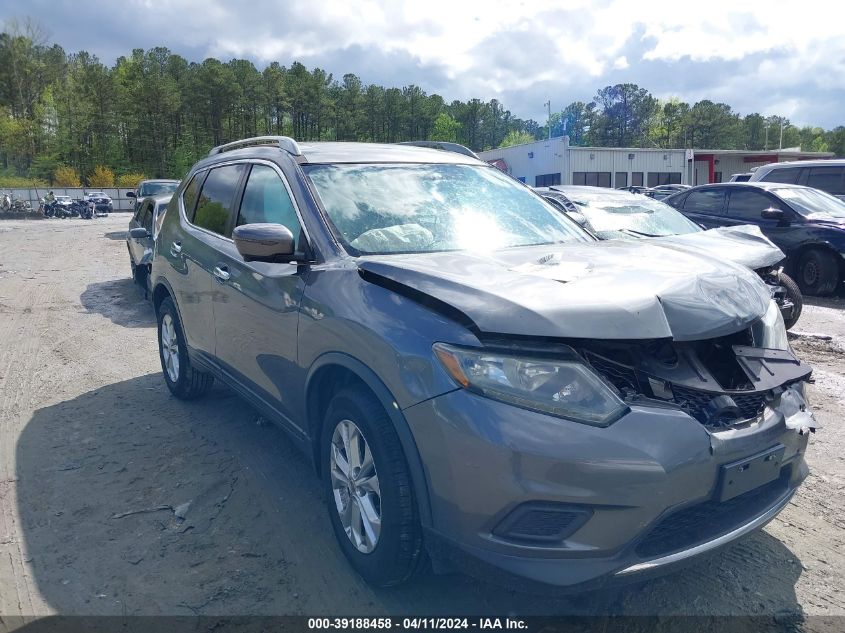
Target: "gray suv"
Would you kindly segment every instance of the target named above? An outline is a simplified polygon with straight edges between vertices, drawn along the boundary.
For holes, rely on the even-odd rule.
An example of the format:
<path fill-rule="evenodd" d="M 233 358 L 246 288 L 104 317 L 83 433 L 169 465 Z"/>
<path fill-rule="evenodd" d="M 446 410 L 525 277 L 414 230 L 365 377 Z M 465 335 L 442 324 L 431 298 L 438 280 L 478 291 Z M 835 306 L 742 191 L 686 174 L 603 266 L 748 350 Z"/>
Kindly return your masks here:
<path fill-rule="evenodd" d="M 803 388 L 812 370 L 792 355 L 778 310 L 763 282 L 747 268 L 706 255 L 639 241 L 597 243 L 530 189 L 466 153 L 411 146 L 345 143 L 298 143 L 286 137 L 261 137 L 217 147 L 188 173 L 169 205 L 156 240 L 152 272 L 161 362 L 166 383 L 177 398 L 197 398 L 218 378 L 285 429 L 310 458 L 323 481 L 336 540 L 353 567 L 367 580 L 382 587 L 408 580 L 430 560 L 435 571 L 460 569 L 492 579 L 575 589 L 667 571 L 697 555 L 714 550 L 766 524 L 787 504 L 808 471 L 803 457 L 814 422 Z"/>

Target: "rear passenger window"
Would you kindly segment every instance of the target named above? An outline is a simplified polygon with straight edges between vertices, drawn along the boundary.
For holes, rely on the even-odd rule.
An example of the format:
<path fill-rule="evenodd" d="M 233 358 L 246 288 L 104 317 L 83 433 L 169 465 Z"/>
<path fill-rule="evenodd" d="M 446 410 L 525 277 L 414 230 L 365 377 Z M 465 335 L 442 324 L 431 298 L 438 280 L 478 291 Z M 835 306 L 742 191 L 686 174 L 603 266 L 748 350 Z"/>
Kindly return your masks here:
<path fill-rule="evenodd" d="M 206 173 L 207 172 L 201 172 L 194 175 L 182 194 L 182 198 L 186 216 L 189 221 L 193 221 L 194 213 L 199 194 L 199 190 Z"/>
<path fill-rule="evenodd" d="M 845 189 L 843 186 L 843 167 L 810 167 L 806 185 L 835 195 L 839 195 L 845 193 Z"/>
<path fill-rule="evenodd" d="M 301 228 L 293 203 L 283 182 L 276 171 L 269 166 L 261 165 L 253 165 L 244 192 L 237 220 L 237 226 L 255 223 L 271 223 L 280 224 L 288 228 L 294 236 L 298 248 Z"/>
<path fill-rule="evenodd" d="M 225 235 L 232 205 L 237 189 L 245 167 L 243 164 L 235 164 L 212 169 L 206 178 L 201 190 L 193 220 L 194 225 L 220 235 Z"/>
<path fill-rule="evenodd" d="M 724 189 L 720 188 L 716 189 L 708 189 L 692 191 L 688 194 L 683 207 L 684 211 L 713 214 L 722 214 L 724 209 Z"/>
<path fill-rule="evenodd" d="M 151 232 L 152 226 L 152 205 L 148 203 L 144 205 L 141 212 L 141 216 L 139 220 L 139 224 L 144 228 Z"/>
<path fill-rule="evenodd" d="M 801 168 L 783 168 L 779 169 L 774 169 L 762 177 L 760 181 L 790 184 L 796 184 L 801 171 Z"/>

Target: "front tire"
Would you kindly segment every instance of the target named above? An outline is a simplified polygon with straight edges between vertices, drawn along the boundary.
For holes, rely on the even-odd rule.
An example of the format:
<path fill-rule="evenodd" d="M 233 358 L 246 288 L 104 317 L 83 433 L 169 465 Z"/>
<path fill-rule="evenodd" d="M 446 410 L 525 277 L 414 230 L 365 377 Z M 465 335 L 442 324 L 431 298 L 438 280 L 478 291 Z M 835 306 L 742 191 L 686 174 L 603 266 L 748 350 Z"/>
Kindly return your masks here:
<path fill-rule="evenodd" d="M 838 262 L 833 253 L 824 250 L 812 249 L 803 254 L 799 260 L 797 268 L 797 281 L 803 294 L 823 296 L 831 294 L 836 288 L 839 278 Z"/>
<path fill-rule="evenodd" d="M 396 585 L 407 581 L 419 570 L 423 557 L 421 528 L 410 474 L 400 442 L 392 423 L 384 409 L 372 393 L 362 388 L 350 388 L 340 392 L 331 400 L 324 421 L 321 446 L 323 478 L 331 523 L 339 545 L 353 568 L 369 583 L 383 587 Z"/>
<path fill-rule="evenodd" d="M 778 282 L 784 290 L 787 298 L 792 303 L 793 307 L 790 315 L 784 318 L 784 323 L 787 330 L 791 329 L 797 322 L 803 310 L 803 296 L 796 282 L 786 274 L 782 272 L 778 275 Z"/>
<path fill-rule="evenodd" d="M 160 359 L 165 380 L 169 389 L 173 395 L 180 399 L 189 400 L 197 398 L 205 394 L 213 384 L 213 377 L 207 373 L 201 372 L 193 368 L 188 355 L 186 341 L 178 313 L 172 300 L 169 297 L 163 300 L 158 310 L 158 336 Z"/>

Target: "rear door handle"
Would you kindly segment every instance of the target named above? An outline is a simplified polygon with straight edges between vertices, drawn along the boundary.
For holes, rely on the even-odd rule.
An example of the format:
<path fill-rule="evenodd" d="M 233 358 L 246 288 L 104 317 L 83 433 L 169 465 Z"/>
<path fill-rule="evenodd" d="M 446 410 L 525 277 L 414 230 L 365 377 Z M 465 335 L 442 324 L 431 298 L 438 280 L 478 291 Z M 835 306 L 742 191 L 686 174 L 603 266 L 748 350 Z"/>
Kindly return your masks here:
<path fill-rule="evenodd" d="M 171 244 L 170 250 L 171 256 L 177 257 L 181 255 L 182 249 L 182 245 L 180 241 L 176 241 Z"/>
<path fill-rule="evenodd" d="M 221 282 L 227 282 L 230 278 L 230 274 L 226 266 L 216 266 L 213 272 L 214 276 Z"/>

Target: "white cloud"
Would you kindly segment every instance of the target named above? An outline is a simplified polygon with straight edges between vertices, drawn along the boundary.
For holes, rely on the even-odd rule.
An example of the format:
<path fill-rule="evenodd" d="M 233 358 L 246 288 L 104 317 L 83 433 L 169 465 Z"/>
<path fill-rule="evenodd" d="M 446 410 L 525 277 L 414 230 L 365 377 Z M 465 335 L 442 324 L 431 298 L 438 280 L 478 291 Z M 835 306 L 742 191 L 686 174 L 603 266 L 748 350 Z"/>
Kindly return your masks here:
<path fill-rule="evenodd" d="M 68 48 L 124 54 L 134 47 L 161 44 L 191 57 L 246 57 L 260 65 L 276 60 L 286 65 L 297 59 L 308 65 L 318 64 L 337 75 L 350 71 L 371 82 L 415 83 L 450 98 L 500 98 L 517 116 L 544 118 L 542 104 L 548 97 L 561 104 L 576 99 L 590 99 L 599 87 L 624 80 L 638 83 L 662 98 L 674 95 L 686 100 L 706 98 L 728 102 L 743 111 L 771 112 L 773 107 L 800 121 L 832 125 L 845 123 L 837 107 L 845 90 L 845 39 L 841 35 L 841 11 L 825 0 L 806 0 L 800 3 L 771 0 L 763 8 L 728 0 L 710 0 L 704 5 L 676 0 L 652 0 L 633 4 L 625 0 L 467 0 L 385 1 L 311 0 L 255 0 L 249 4 L 220 0 L 132 0 L 118 8 L 105 0 L 79 0 L 72 7 L 43 0 L 7 0 L 0 8 L 0 16 L 33 15 L 46 25 L 63 24 L 52 36 Z M 121 33 L 120 38 L 91 38 L 87 31 L 93 23 L 108 33 Z"/>

